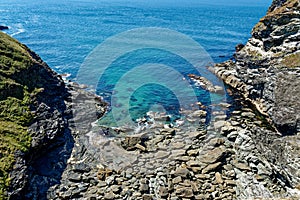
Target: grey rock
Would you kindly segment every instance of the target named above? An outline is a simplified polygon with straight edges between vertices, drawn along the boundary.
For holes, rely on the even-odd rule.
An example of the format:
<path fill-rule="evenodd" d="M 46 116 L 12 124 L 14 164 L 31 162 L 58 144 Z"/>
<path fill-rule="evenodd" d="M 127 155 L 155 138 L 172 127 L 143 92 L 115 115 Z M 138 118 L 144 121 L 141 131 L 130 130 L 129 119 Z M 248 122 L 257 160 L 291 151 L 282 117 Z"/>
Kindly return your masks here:
<path fill-rule="evenodd" d="M 176 177 L 179 176 L 183 178 L 188 178 L 189 174 L 190 176 L 190 171 L 188 169 L 184 168 L 180 168 L 182 167 L 178 168 L 175 170 L 177 171 L 173 171 L 170 173 Z"/>
<path fill-rule="evenodd" d="M 115 194 L 111 191 L 109 192 L 104 195 L 104 199 L 111 200 L 115 199 Z"/>
<path fill-rule="evenodd" d="M 159 189 L 159 196 L 163 198 L 167 197 L 169 195 L 168 190 L 166 187 L 162 186 L 160 186 Z"/>
<path fill-rule="evenodd" d="M 81 180 L 81 176 L 82 178 L 81 174 L 75 173 L 71 173 L 68 175 L 68 179 L 73 182 L 80 182 Z"/>
<path fill-rule="evenodd" d="M 181 176 L 178 176 L 176 177 L 172 180 L 173 184 L 177 184 L 181 182 L 182 182 L 182 180 Z"/>

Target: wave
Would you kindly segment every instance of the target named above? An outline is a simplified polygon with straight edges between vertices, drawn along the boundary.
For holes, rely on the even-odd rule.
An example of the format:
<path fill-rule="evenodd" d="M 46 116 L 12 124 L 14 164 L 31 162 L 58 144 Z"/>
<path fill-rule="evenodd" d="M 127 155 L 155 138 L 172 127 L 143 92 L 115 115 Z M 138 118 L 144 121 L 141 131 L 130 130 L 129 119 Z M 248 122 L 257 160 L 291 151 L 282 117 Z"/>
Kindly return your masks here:
<path fill-rule="evenodd" d="M 11 34 L 12 37 L 21 33 L 25 32 L 25 29 L 18 29 L 18 31 L 14 33 Z"/>
<path fill-rule="evenodd" d="M 19 23 L 15 25 L 16 31 L 9 35 L 13 36 L 12 37 L 19 34 L 23 33 L 27 30 L 24 29 L 22 24 Z M 15 28 L 13 27 L 12 27 L 13 29 Z"/>

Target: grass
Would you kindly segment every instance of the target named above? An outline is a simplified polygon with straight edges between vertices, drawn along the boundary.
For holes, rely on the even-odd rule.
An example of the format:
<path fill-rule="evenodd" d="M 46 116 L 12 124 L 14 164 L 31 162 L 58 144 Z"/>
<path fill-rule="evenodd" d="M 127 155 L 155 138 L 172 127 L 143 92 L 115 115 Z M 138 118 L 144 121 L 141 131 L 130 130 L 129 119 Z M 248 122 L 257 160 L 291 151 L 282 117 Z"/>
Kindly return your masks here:
<path fill-rule="evenodd" d="M 10 183 L 10 179 L 9 174 L 13 168 L 15 162 L 15 158 L 14 156 L 16 151 L 21 151 L 26 153 L 29 150 L 31 142 L 31 137 L 28 131 L 28 127 L 32 121 L 34 117 L 30 110 L 30 106 L 32 102 L 33 96 L 40 90 L 37 88 L 32 88 L 31 80 L 24 80 L 24 71 L 29 70 L 34 65 L 35 61 L 33 60 L 27 47 L 21 44 L 9 36 L 1 32 L 0 33 L 0 199 L 7 199 L 6 193 Z"/>
<path fill-rule="evenodd" d="M 300 67 L 300 52 L 296 52 L 298 53 L 291 54 L 283 58 L 282 62 L 281 63 L 285 66 L 289 68 L 293 68 Z"/>

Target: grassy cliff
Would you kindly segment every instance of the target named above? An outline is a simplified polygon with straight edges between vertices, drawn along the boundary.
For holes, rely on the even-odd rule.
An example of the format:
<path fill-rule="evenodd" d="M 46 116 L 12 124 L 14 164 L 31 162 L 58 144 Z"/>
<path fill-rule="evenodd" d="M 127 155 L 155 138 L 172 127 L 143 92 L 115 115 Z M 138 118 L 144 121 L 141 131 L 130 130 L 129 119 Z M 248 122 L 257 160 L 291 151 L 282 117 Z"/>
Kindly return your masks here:
<path fill-rule="evenodd" d="M 17 151 L 27 152 L 30 149 L 31 139 L 28 128 L 34 118 L 34 115 L 29 108 L 33 101 L 35 95 L 40 89 L 35 87 L 34 80 L 37 77 L 30 77 L 29 71 L 37 62 L 32 56 L 29 49 L 4 33 L 0 32 L 0 198 L 4 198 L 8 186 L 10 181 L 9 177 L 9 173 L 13 168 L 14 160 L 14 156 Z"/>

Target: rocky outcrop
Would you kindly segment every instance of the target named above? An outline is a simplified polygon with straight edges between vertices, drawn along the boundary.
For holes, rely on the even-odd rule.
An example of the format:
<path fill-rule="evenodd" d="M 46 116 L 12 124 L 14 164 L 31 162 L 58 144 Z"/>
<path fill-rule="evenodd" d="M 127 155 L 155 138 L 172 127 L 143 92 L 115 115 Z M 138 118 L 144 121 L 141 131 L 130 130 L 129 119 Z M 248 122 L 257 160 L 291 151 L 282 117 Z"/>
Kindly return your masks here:
<path fill-rule="evenodd" d="M 105 113 L 106 105 L 99 97 L 93 94 L 86 92 L 83 87 L 75 83 L 69 82 L 65 83 L 61 77 L 47 66 L 38 55 L 33 52 L 24 45 L 11 38 L 7 35 L 0 32 L 1 49 L 0 70 L 0 105 L 1 109 L 0 128 L 0 157 L 1 161 L 0 176 L 0 198 L 21 199 L 46 199 L 46 193 L 51 186 L 60 182 L 61 176 L 66 167 L 74 145 L 74 138 L 78 131 L 91 127 L 91 123 L 101 116 Z M 74 120 L 77 120 L 77 125 L 81 126 L 75 130 Z M 73 111 L 75 106 L 76 112 Z"/>
<path fill-rule="evenodd" d="M 300 64 L 300 45 L 299 41 L 300 37 L 300 4 L 298 0 L 278 1 L 274 1 L 268 11 L 267 15 L 261 19 L 259 23 L 252 29 L 252 36 L 244 47 L 235 53 L 235 60 L 216 65 L 215 69 L 215 73 L 225 81 L 229 85 L 243 95 L 245 99 L 257 108 L 259 112 L 269 118 L 271 123 L 284 135 L 294 134 L 300 130 L 299 117 L 300 106 L 298 102 L 300 90 L 299 82 Z"/>
<path fill-rule="evenodd" d="M 239 199 L 274 198 L 281 198 L 295 199 L 299 198 L 299 150 L 299 140 L 300 126 L 299 122 L 300 103 L 299 105 L 300 83 L 300 45 L 299 40 L 300 30 L 300 2 L 297 0 L 274 0 L 268 12 L 252 30 L 252 36 L 245 46 L 239 45 L 233 60 L 217 64 L 213 70 L 231 89 L 242 96 L 242 103 L 250 106 L 256 116 L 257 121 L 249 115 L 234 111 L 229 120 L 230 124 L 229 127 L 223 128 L 229 140 L 234 141 L 236 160 L 246 162 L 242 165 L 235 165 L 237 189 L 237 195 Z M 242 129 L 233 126 L 232 120 L 239 121 Z M 240 115 L 248 116 L 252 120 L 239 119 Z"/>
<path fill-rule="evenodd" d="M 19 133 L 14 129 L 3 130 L 1 126 L 1 159 L 5 160 L 9 155 L 5 153 L 3 146 L 9 147 L 9 142 L 5 143 L 6 138 L 10 138 L 7 131 L 11 131 L 15 138 L 27 138 L 28 143 L 27 148 L 12 149 L 11 153 L 15 155 L 7 165 L 14 165 L 4 172 L 9 172 L 9 185 L 5 190 L 2 198 L 8 197 L 12 199 L 42 199 L 45 192 L 50 185 L 58 181 L 63 170 L 72 144 L 72 137 L 68 128 L 68 123 L 66 119 L 71 117 L 65 102 L 69 97 L 66 87 L 60 76 L 51 70 L 40 58 L 40 57 L 26 47 L 15 40 L 0 32 L 2 54 L 1 55 L 1 60 L 0 81 L 2 86 L 0 90 L 1 96 L 1 105 L 5 105 L 1 111 L 1 122 L 10 124 L 11 127 L 18 127 L 18 123 L 22 125 L 24 131 Z M 22 123 L 22 118 L 24 114 L 19 114 L 13 110 L 14 106 L 27 111 L 29 115 L 25 115 L 26 123 Z M 60 158 L 51 156 L 52 150 L 65 156 Z M 47 168 L 48 164 L 55 162 L 61 168 Z M 66 153 L 59 150 L 62 146 L 67 146 Z M 12 118 L 4 113 L 13 112 Z M 23 139 L 19 139 L 21 144 L 11 143 L 16 146 L 21 145 Z"/>

